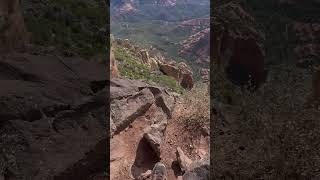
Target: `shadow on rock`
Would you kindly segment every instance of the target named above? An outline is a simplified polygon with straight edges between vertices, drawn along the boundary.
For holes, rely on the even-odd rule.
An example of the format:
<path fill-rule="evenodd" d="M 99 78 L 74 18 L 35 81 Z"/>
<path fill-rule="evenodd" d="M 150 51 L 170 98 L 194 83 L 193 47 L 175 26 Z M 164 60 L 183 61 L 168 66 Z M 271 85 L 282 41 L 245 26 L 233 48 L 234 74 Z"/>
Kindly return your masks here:
<path fill-rule="evenodd" d="M 136 153 L 136 157 L 134 163 L 131 168 L 131 173 L 134 178 L 138 178 L 140 175 L 148 170 L 152 169 L 156 163 L 160 161 L 160 160 L 157 156 L 157 155 L 148 143 L 146 139 L 144 138 L 142 138 L 139 143 L 138 146 Z"/>

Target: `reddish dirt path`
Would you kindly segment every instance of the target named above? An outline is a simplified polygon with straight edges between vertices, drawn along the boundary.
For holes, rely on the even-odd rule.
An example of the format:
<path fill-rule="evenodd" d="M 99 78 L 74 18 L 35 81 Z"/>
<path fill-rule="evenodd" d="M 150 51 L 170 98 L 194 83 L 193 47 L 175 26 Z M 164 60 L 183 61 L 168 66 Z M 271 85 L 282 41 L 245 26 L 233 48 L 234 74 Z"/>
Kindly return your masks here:
<path fill-rule="evenodd" d="M 174 180 L 178 178 L 176 177 L 181 175 L 180 169 L 176 162 L 176 156 L 175 152 L 177 147 L 181 147 L 184 152 L 190 159 L 194 160 L 201 159 L 209 150 L 209 136 L 205 137 L 201 135 L 201 131 L 200 130 L 193 132 L 187 129 L 183 121 L 184 120 L 179 120 L 182 112 L 183 108 L 181 104 L 177 104 L 177 106 L 173 114 L 173 118 L 169 122 L 166 130 L 165 137 L 165 141 L 161 149 L 162 159 L 167 168 L 168 174 L 168 180 Z"/>
<path fill-rule="evenodd" d="M 137 177 L 142 173 L 153 167 L 156 162 L 158 161 L 156 157 L 148 144 L 142 139 L 143 135 L 143 131 L 149 124 L 148 120 L 142 117 L 135 120 L 128 129 L 115 136 L 111 139 L 111 150 L 110 179 L 115 180 L 133 179 Z"/>
<path fill-rule="evenodd" d="M 142 173 L 153 168 L 154 164 L 159 161 L 156 157 L 148 144 L 142 140 L 144 127 L 145 128 L 151 124 L 146 118 L 142 117 L 134 121 L 128 129 L 115 136 L 111 139 L 111 158 L 110 173 L 111 171 L 110 179 L 115 180 L 127 180 L 137 178 Z M 175 152 L 177 147 L 181 147 L 188 157 L 193 160 L 200 159 L 207 152 L 209 152 L 209 136 L 206 137 L 202 136 L 200 130 L 192 132 L 186 128 L 183 121 L 179 121 L 182 109 L 182 104 L 177 104 L 176 110 L 173 113 L 173 118 L 168 121 L 168 125 L 166 130 L 164 142 L 161 146 L 161 161 L 166 165 L 168 173 L 168 180 L 175 180 L 181 173 L 179 167 L 175 162 L 176 158 Z"/>

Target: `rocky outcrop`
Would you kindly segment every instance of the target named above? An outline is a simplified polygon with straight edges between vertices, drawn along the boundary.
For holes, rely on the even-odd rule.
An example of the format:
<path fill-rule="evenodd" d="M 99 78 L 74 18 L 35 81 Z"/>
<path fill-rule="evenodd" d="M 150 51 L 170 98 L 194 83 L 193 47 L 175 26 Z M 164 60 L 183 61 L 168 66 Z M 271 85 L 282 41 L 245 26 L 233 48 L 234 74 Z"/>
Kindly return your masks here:
<path fill-rule="evenodd" d="M 205 28 L 207 29 L 202 30 L 191 36 L 186 40 L 180 43 L 181 45 L 181 47 L 179 51 L 179 54 L 185 57 L 191 57 L 195 58 L 197 63 L 200 63 L 209 64 L 210 60 L 209 56 L 210 54 L 210 41 L 209 43 L 210 37 L 210 28 Z"/>
<path fill-rule="evenodd" d="M 160 149 L 163 145 L 164 139 L 164 135 L 168 122 L 172 117 L 172 112 L 176 101 L 174 96 L 169 92 L 162 88 L 153 86 L 137 80 L 122 79 L 118 78 L 112 78 L 110 87 L 111 103 L 111 118 L 110 122 L 111 144 L 111 179 L 124 179 L 121 170 L 122 167 L 130 167 L 131 171 L 130 172 L 134 178 L 144 178 L 140 176 L 150 176 L 150 173 L 140 174 L 152 169 L 154 163 L 158 162 L 161 157 Z"/>
<path fill-rule="evenodd" d="M 158 124 L 154 124 L 147 128 L 146 128 L 145 132 L 144 137 L 148 142 L 158 157 L 160 158 L 161 154 L 160 153 L 160 149 L 162 142 L 164 138 L 165 128 L 166 130 L 167 123 L 168 122 L 164 121 Z"/>
<path fill-rule="evenodd" d="M 111 130 L 111 135 L 116 134 L 122 131 L 127 127 L 137 118 L 141 116 L 145 116 L 149 112 L 151 111 L 155 113 L 152 118 L 152 124 L 160 124 L 158 125 L 153 125 L 150 130 L 146 130 L 146 133 L 156 132 L 152 130 L 158 130 L 163 131 L 163 127 L 166 125 L 167 119 L 171 118 L 171 113 L 173 109 L 175 101 L 175 98 L 162 88 L 152 86 L 137 80 L 131 80 L 115 78 L 111 80 L 110 94 L 111 94 L 111 120 L 110 124 Z"/>
<path fill-rule="evenodd" d="M 120 48 L 123 48 L 129 52 L 127 53 L 132 53 L 142 61 L 140 62 L 148 66 L 151 71 L 159 70 L 158 69 L 158 62 L 160 61 L 159 56 L 152 54 L 149 53 L 151 52 L 147 49 L 142 48 L 133 44 L 127 39 L 115 39 L 114 43 Z"/>
<path fill-rule="evenodd" d="M 106 90 L 105 86 L 107 81 L 105 67 L 100 64 L 83 60 L 77 57 L 69 58 L 62 58 L 55 56 L 38 56 L 26 54 L 13 54 L 0 57 L 0 79 L 1 83 L 0 98 L 0 138 L 1 154 L 0 152 L 1 169 L 0 174 L 4 175 L 9 179 L 88 179 L 93 175 L 104 171 L 107 156 L 106 141 L 106 130 L 105 109 L 107 105 L 105 97 Z"/>
<path fill-rule="evenodd" d="M 190 26 L 194 28 L 195 27 L 208 27 L 210 24 L 210 18 L 196 18 L 198 19 L 194 19 L 183 21 L 179 24 L 179 27 L 182 28 Z"/>
<path fill-rule="evenodd" d="M 4 51 L 19 50 L 24 50 L 25 48 L 27 37 L 26 28 L 25 30 L 24 20 L 22 16 L 22 11 L 20 8 L 20 1 L 18 0 L 2 0 L 0 3 L 0 35 L 1 33 L 0 40 L 0 48 L 4 48 L 6 50 Z"/>
<path fill-rule="evenodd" d="M 160 71 L 164 74 L 168 76 L 172 77 L 184 88 L 189 90 L 192 89 L 194 84 L 193 79 L 193 74 L 190 68 L 187 64 L 183 62 L 177 63 L 177 62 L 170 59 L 167 59 L 160 54 L 155 51 L 147 49 L 141 48 L 130 43 L 128 39 L 123 40 L 121 39 L 117 39 L 113 42 L 120 48 L 124 48 L 127 52 L 132 54 L 137 57 L 138 60 L 149 67 L 150 71 Z"/>
<path fill-rule="evenodd" d="M 220 7 L 215 11 L 217 12 L 216 16 L 213 20 L 213 28 L 212 49 L 212 57 L 218 67 L 225 70 L 229 78 L 235 83 L 241 85 L 247 84 L 249 81 L 257 87 L 266 80 L 267 74 L 264 65 L 264 50 L 261 44 L 264 38 L 262 34 L 255 30 L 255 25 L 254 18 L 244 11 L 239 4 L 233 3 L 229 3 Z"/>
<path fill-rule="evenodd" d="M 192 89 L 194 84 L 192 74 L 193 74 L 192 72 L 186 64 L 182 62 L 181 62 L 177 64 L 173 63 L 163 63 L 159 64 L 159 69 L 166 75 L 170 76 L 174 78 L 179 82 L 182 87 L 189 90 Z"/>
<path fill-rule="evenodd" d="M 209 81 L 210 69 L 205 68 L 201 68 L 203 69 L 200 69 L 200 74 L 202 78 L 202 80 L 206 82 Z"/>
<path fill-rule="evenodd" d="M 205 29 L 210 27 L 210 18 L 206 17 L 202 18 L 199 18 L 182 21 L 172 32 L 173 33 L 177 33 L 177 34 L 181 33 L 190 32 L 192 34 L 196 34 L 196 33 L 201 31 Z"/>
<path fill-rule="evenodd" d="M 158 70 L 158 59 L 156 57 L 152 57 L 152 59 L 149 55 L 149 52 L 145 49 L 141 49 L 143 50 L 140 50 L 141 59 L 143 63 L 147 65 L 150 69 L 150 70 L 155 71 L 153 70 Z"/>

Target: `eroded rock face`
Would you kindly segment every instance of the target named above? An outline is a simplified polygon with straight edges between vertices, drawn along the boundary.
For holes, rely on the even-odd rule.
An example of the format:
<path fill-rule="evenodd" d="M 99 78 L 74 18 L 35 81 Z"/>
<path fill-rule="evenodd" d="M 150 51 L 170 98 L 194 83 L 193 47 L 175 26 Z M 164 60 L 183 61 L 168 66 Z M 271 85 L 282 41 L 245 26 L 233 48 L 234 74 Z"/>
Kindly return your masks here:
<path fill-rule="evenodd" d="M 191 36 L 186 40 L 182 42 L 181 43 L 181 48 L 179 52 L 180 55 L 187 57 L 192 57 L 196 58 L 196 62 L 198 63 L 202 63 L 207 64 L 210 62 L 209 54 L 210 56 L 210 28 L 206 28 L 206 29 L 200 31 Z"/>
<path fill-rule="evenodd" d="M 159 66 L 160 71 L 162 71 L 165 75 L 170 76 L 174 78 L 179 82 L 182 87 L 189 90 L 192 89 L 194 84 L 192 75 L 193 75 L 192 71 L 189 68 L 185 63 L 177 63 L 179 64 L 171 63 L 161 63 Z"/>
<path fill-rule="evenodd" d="M 217 13 L 217 17 L 213 21 L 213 28 L 212 49 L 212 53 L 213 59 L 219 67 L 223 69 L 227 72 L 229 79 L 230 79 L 237 84 L 242 85 L 246 84 L 250 81 L 257 87 L 266 80 L 267 74 L 264 65 L 264 50 L 261 44 L 263 40 L 263 35 L 254 29 L 254 18 L 244 11 L 239 4 L 233 3 L 228 3 L 228 4 L 221 6 Z M 241 25 L 238 25 L 240 21 Z"/>
<path fill-rule="evenodd" d="M 60 58 L 53 56 L 37 56 L 25 54 L 15 54 L 0 58 L 0 83 L 2 87 L 0 91 L 0 121 L 2 125 L 0 129 L 0 144 L 1 174 L 7 174 L 9 179 L 87 179 L 94 174 L 104 171 L 107 153 L 106 146 L 106 125 L 105 110 L 107 103 L 105 99 L 106 72 L 104 67 L 100 64 L 86 61 L 76 57 L 72 58 Z"/>
<path fill-rule="evenodd" d="M 165 127 L 168 118 L 171 118 L 171 113 L 174 107 L 175 102 L 175 98 L 169 94 L 163 89 L 159 87 L 155 87 L 142 82 L 137 80 L 131 80 L 125 79 L 115 78 L 111 80 L 110 94 L 111 96 L 111 117 L 113 122 L 109 125 L 115 128 L 111 130 L 111 135 L 116 134 L 122 131 L 132 123 L 138 117 L 147 115 L 150 111 L 154 112 L 152 114 L 147 116 L 152 116 L 152 124 L 161 124 L 161 127 Z M 160 129 L 158 128 L 151 128 L 154 129 Z"/>
<path fill-rule="evenodd" d="M 189 90 L 192 89 L 194 84 L 193 79 L 193 74 L 190 68 L 187 64 L 182 62 L 178 63 L 177 62 L 170 59 L 168 59 L 164 57 L 156 51 L 154 51 L 151 49 L 144 49 L 134 45 L 129 42 L 129 40 L 127 40 L 117 39 L 113 42 L 119 46 L 119 48 L 123 48 L 129 53 L 135 54 L 140 62 L 148 66 L 151 72 L 152 71 L 160 71 L 164 74 L 168 76 L 172 77 L 184 88 Z"/>
<path fill-rule="evenodd" d="M 2 0 L 0 3 L 0 31 L 1 35 L 0 40 L 0 48 L 4 48 L 6 51 L 10 50 L 24 50 L 25 48 L 27 37 L 26 28 L 25 30 L 24 20 L 22 16 L 22 11 L 20 8 L 20 1 L 18 0 Z"/>

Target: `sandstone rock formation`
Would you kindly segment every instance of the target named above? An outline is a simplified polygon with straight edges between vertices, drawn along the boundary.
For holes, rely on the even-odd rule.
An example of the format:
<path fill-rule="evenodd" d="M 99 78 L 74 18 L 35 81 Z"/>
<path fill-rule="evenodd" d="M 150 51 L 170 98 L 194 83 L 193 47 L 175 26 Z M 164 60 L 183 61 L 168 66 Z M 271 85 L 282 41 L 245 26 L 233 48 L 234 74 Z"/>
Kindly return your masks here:
<path fill-rule="evenodd" d="M 158 63 L 160 60 L 158 56 L 159 55 L 152 54 L 151 55 L 152 51 L 147 49 L 142 48 L 133 44 L 127 39 L 116 39 L 112 42 L 114 43 L 121 48 L 122 48 L 133 54 L 135 54 L 143 64 L 147 65 L 151 71 L 158 70 Z"/>
<path fill-rule="evenodd" d="M 181 48 L 179 52 L 179 54 L 185 57 L 192 57 L 196 58 L 196 62 L 199 63 L 207 63 L 207 65 L 210 61 L 209 54 L 210 56 L 210 41 L 209 43 L 210 37 L 210 28 L 206 28 L 206 29 L 200 31 L 196 33 L 190 37 L 186 40 L 180 43 L 181 44 Z"/>
<path fill-rule="evenodd" d="M 22 16 L 22 11 L 20 8 L 20 1 L 18 0 L 2 0 L 0 3 L 0 31 L 1 35 L 0 40 L 0 48 L 4 48 L 6 51 L 17 50 L 24 50 L 26 43 L 27 37 L 26 28 L 25 30 L 24 20 Z"/>
<path fill-rule="evenodd" d="M 174 78 L 179 82 L 182 87 L 189 90 L 192 89 L 192 88 L 194 84 L 192 74 L 193 74 L 192 72 L 185 63 L 180 63 L 176 64 L 172 63 L 163 63 L 159 64 L 159 66 L 160 71 L 161 71 L 165 74 Z"/>
<path fill-rule="evenodd" d="M 172 77 L 184 88 L 189 90 L 193 88 L 194 83 L 193 78 L 193 74 L 190 68 L 187 64 L 183 62 L 177 63 L 177 62 L 170 59 L 167 59 L 160 54 L 151 50 L 138 47 L 129 42 L 129 40 L 116 39 L 114 43 L 120 47 L 120 48 L 124 48 L 129 53 L 136 54 L 134 55 L 138 57 L 141 62 L 149 67 L 150 71 L 159 71 L 159 70 L 165 74 L 166 75 Z"/>
<path fill-rule="evenodd" d="M 1 148 L 0 159 L 0 174 L 5 175 L 7 179 L 32 179 L 36 180 L 45 179 L 89 179 L 92 175 L 104 172 L 107 154 L 106 143 L 106 127 L 105 111 L 107 104 L 105 97 L 106 90 L 105 86 L 107 81 L 105 67 L 100 64 L 83 60 L 77 57 L 69 58 L 62 58 L 54 56 L 39 56 L 24 54 L 12 54 L 0 59 L 0 81 L 1 86 L 0 95 L 0 119 L 1 123 L 0 132 L 0 144 Z"/>
<path fill-rule="evenodd" d="M 152 57 L 152 59 L 149 55 L 149 51 L 148 51 L 145 49 L 141 49 L 140 52 L 141 58 L 143 63 L 147 65 L 150 69 L 151 70 L 153 71 L 158 69 L 158 61 L 156 57 Z M 137 49 L 137 47 L 134 48 Z"/>
<path fill-rule="evenodd" d="M 153 117 L 152 124 L 160 124 L 165 126 L 167 119 L 171 117 L 171 112 L 173 109 L 175 101 L 175 98 L 159 87 L 155 87 L 147 84 L 140 81 L 115 78 L 111 80 L 110 94 L 111 96 L 111 115 L 112 121 L 109 127 L 113 127 L 111 130 L 111 135 L 117 134 L 122 131 L 132 123 L 137 117 L 145 115 L 149 110 L 157 111 L 157 115 Z M 156 127 L 151 129 L 157 129 Z"/>
<path fill-rule="evenodd" d="M 229 3 L 222 6 L 217 10 L 217 16 L 213 20 L 213 38 L 210 40 L 213 47 L 212 52 L 213 59 L 218 66 L 226 71 L 230 79 L 237 84 L 242 85 L 247 84 L 249 80 L 257 87 L 266 80 L 267 74 L 264 65 L 264 51 L 261 44 L 263 40 L 263 35 L 254 29 L 254 19 L 240 7 L 242 6 L 235 3 Z"/>

